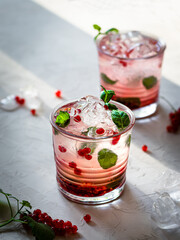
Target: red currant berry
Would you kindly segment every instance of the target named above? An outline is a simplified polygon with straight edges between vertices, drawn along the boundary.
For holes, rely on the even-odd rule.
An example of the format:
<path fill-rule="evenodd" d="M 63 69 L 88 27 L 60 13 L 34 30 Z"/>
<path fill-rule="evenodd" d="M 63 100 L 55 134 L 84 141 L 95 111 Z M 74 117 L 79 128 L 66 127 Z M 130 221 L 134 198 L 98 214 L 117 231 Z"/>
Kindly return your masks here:
<path fill-rule="evenodd" d="M 23 105 L 25 103 L 25 99 L 23 98 L 21 98 L 18 103 L 21 105 Z"/>
<path fill-rule="evenodd" d="M 77 233 L 78 228 L 76 227 L 78 226 L 74 225 L 72 227 L 72 232 L 73 234 Z"/>
<path fill-rule="evenodd" d="M 122 64 L 123 67 L 126 67 L 127 66 L 127 62 L 120 60 L 119 63 Z"/>
<path fill-rule="evenodd" d="M 61 145 L 58 146 L 60 152 L 64 152 L 63 153 L 67 151 L 66 148 Z"/>
<path fill-rule="evenodd" d="M 46 217 L 45 215 L 44 221 L 45 221 L 47 225 L 52 226 L 52 219 L 48 214 Z"/>
<path fill-rule="evenodd" d="M 70 226 L 66 226 L 65 229 L 66 233 L 68 234 L 72 233 L 72 228 Z"/>
<path fill-rule="evenodd" d="M 91 148 L 84 148 L 83 151 L 87 154 L 89 154 L 91 152 Z"/>
<path fill-rule="evenodd" d="M 148 149 L 147 145 L 143 145 L 142 148 L 143 151 L 146 152 L 148 151 Z"/>
<path fill-rule="evenodd" d="M 81 121 L 81 117 L 78 115 L 74 117 L 74 121 L 76 122 L 80 122 Z"/>
<path fill-rule="evenodd" d="M 65 223 L 64 221 L 65 226 L 72 227 L 72 223 L 70 221 L 66 221 Z"/>
<path fill-rule="evenodd" d="M 76 168 L 77 164 L 74 162 L 69 162 L 69 167 L 74 168 Z"/>
<path fill-rule="evenodd" d="M 104 105 L 104 109 L 107 110 L 109 109 L 107 105 Z"/>
<path fill-rule="evenodd" d="M 36 114 L 36 110 L 35 109 L 31 109 L 30 111 L 33 116 L 37 115 Z"/>
<path fill-rule="evenodd" d="M 172 133 L 173 131 L 173 127 L 170 125 L 166 127 L 167 132 Z"/>
<path fill-rule="evenodd" d="M 85 156 L 86 152 L 85 153 L 83 149 L 79 149 L 78 152 L 79 155 L 81 156 Z"/>
<path fill-rule="evenodd" d="M 76 169 L 75 167 L 74 172 L 76 175 L 81 175 L 81 169 L 77 168 Z"/>
<path fill-rule="evenodd" d="M 90 155 L 85 155 L 85 157 L 87 160 L 91 160 L 92 158 L 92 156 Z"/>
<path fill-rule="evenodd" d="M 39 209 L 37 209 L 33 211 L 33 214 L 37 215 L 37 216 L 41 214 L 41 210 Z"/>
<path fill-rule="evenodd" d="M 58 89 L 55 93 L 56 97 L 61 98 L 61 91 L 59 90 Z"/>
<path fill-rule="evenodd" d="M 77 109 L 77 111 L 80 115 L 81 112 L 81 109 Z"/>
<path fill-rule="evenodd" d="M 91 220 L 91 216 L 88 214 L 87 214 L 83 217 L 84 219 L 88 224 Z"/>
<path fill-rule="evenodd" d="M 19 103 L 20 97 L 19 96 L 15 96 L 15 100 L 18 104 Z"/>
<path fill-rule="evenodd" d="M 96 131 L 97 134 L 102 134 L 106 131 L 102 128 L 98 128 Z"/>

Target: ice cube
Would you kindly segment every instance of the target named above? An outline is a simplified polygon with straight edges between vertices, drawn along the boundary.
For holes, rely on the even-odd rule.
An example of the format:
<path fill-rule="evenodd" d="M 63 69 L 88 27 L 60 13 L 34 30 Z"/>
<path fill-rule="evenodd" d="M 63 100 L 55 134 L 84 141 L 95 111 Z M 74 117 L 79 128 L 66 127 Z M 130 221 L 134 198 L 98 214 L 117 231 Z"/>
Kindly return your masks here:
<path fill-rule="evenodd" d="M 110 114 L 107 112 L 111 112 L 104 109 L 104 102 L 92 96 L 88 96 L 87 95 L 86 100 L 88 103 L 82 110 L 81 115 L 84 123 L 88 126 L 97 126 L 99 127 L 103 125 L 112 125 L 113 123 Z"/>
<path fill-rule="evenodd" d="M 36 89 L 32 87 L 27 87 L 26 89 L 22 89 L 21 91 L 23 96 L 26 100 L 26 107 L 29 109 L 36 109 L 38 111 L 42 110 L 42 100 L 39 98 L 37 89 Z"/>
<path fill-rule="evenodd" d="M 15 100 L 15 95 L 11 95 L 7 96 L 7 97 L 0 100 L 0 108 L 2 108 L 4 110 L 8 111 L 12 111 L 18 108 L 19 106 L 19 105 Z"/>
<path fill-rule="evenodd" d="M 180 227 L 180 207 L 174 203 L 174 202 L 170 196 L 167 192 L 165 192 L 161 194 L 160 195 L 154 202 L 152 208 L 152 214 L 151 216 L 157 225 L 159 227 L 163 229 L 172 229 Z"/>

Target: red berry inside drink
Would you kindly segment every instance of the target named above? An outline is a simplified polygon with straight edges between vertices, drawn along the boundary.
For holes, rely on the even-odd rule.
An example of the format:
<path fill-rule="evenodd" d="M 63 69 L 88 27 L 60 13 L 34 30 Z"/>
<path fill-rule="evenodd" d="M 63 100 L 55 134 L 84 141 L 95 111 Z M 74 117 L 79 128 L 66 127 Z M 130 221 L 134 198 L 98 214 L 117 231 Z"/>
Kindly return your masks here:
<path fill-rule="evenodd" d="M 114 106 L 115 110 L 105 109 L 104 107 L 105 103 L 101 100 L 92 96 L 88 96 L 76 101 L 68 103 L 55 109 L 51 117 L 51 123 L 53 127 L 53 141 L 54 151 L 57 173 L 57 182 L 62 193 L 67 197 L 74 201 L 93 204 L 98 203 L 107 202 L 116 198 L 120 195 L 124 187 L 126 176 L 127 161 L 128 159 L 132 128 L 135 120 L 132 112 L 125 106 L 119 103 L 111 102 L 111 107 Z"/>
<path fill-rule="evenodd" d="M 123 34 L 111 32 L 102 37 L 97 40 L 97 45 L 99 58 L 100 80 L 101 85 L 108 89 L 114 90 L 116 95 L 113 99 L 127 106 L 134 111 L 136 118 L 145 117 L 154 113 L 156 110 L 159 92 L 161 74 L 161 70 L 165 46 L 166 45 L 159 40 L 145 35 L 136 31 L 130 31 Z"/>

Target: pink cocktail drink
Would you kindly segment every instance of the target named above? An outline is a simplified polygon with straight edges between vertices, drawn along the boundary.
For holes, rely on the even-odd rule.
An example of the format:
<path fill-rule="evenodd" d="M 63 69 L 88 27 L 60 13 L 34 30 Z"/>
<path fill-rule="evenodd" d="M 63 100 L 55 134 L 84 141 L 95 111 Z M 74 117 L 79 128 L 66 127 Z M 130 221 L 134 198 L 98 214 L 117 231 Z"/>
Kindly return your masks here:
<path fill-rule="evenodd" d="M 160 85 L 162 62 L 165 48 L 165 44 L 161 41 L 155 38 L 147 36 L 137 31 L 131 31 L 129 32 L 120 34 L 111 32 L 97 40 L 97 44 L 99 59 L 100 79 L 102 87 L 103 86 L 107 89 L 111 89 L 115 91 L 116 96 L 114 100 L 124 104 L 133 110 L 137 119 L 148 116 L 152 114 L 156 111 Z"/>
<path fill-rule="evenodd" d="M 58 106 L 51 115 L 51 122 L 53 129 L 53 143 L 57 174 L 57 180 L 60 191 L 68 198 L 74 201 L 82 203 L 95 204 L 111 201 L 119 196 L 123 190 L 126 179 L 126 171 L 130 145 L 132 128 L 135 120 L 134 116 L 130 109 L 123 105 L 118 103 L 114 103 L 119 110 L 127 115 L 129 119 L 129 125 L 120 131 L 111 118 L 112 111 L 105 109 L 103 101 L 91 96 L 88 96 L 76 101 L 68 103 L 62 106 Z M 68 125 L 60 128 L 56 122 L 61 113 L 68 113 L 70 117 Z"/>

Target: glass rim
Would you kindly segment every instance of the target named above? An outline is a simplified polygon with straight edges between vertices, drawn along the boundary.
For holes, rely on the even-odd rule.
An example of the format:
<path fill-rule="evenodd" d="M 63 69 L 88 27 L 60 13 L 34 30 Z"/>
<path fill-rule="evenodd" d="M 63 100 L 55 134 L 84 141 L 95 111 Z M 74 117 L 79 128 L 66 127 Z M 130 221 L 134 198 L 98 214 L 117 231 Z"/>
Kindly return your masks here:
<path fill-rule="evenodd" d="M 120 34 L 120 35 L 125 33 L 132 32 L 138 32 L 142 34 L 142 36 L 148 37 L 150 38 L 158 41 L 159 44 L 160 42 L 160 50 L 155 54 L 151 56 L 144 57 L 130 58 L 126 57 L 122 57 L 114 56 L 108 53 L 105 53 L 99 46 L 99 44 L 102 39 L 105 35 L 104 35 L 101 37 L 96 39 L 96 44 L 98 51 L 105 55 L 109 57 L 116 58 L 116 59 L 129 61 L 133 60 L 137 60 L 150 59 L 158 56 L 162 54 L 162 52 L 163 54 L 166 48 L 166 45 L 164 41 L 156 36 L 151 34 L 135 30 L 131 30 L 129 31 L 125 31 L 121 33 Z M 115 35 L 117 34 L 116 32 Z"/>
<path fill-rule="evenodd" d="M 124 110 L 129 115 L 130 119 L 130 123 L 128 126 L 128 127 L 121 131 L 116 134 L 111 135 L 107 136 L 97 137 L 99 138 L 93 137 L 91 137 L 79 135 L 68 132 L 63 128 L 62 128 L 55 124 L 54 117 L 55 112 L 60 108 L 64 106 L 69 103 L 73 103 L 79 100 L 77 99 L 73 100 L 71 100 L 63 102 L 63 104 L 59 104 L 55 107 L 54 108 L 50 115 L 50 122 L 53 128 L 54 127 L 59 133 L 60 131 L 63 135 L 67 135 L 69 137 L 86 140 L 91 140 L 98 141 L 106 139 L 110 139 L 117 136 L 120 136 L 127 132 L 131 129 L 132 129 L 135 123 L 135 116 L 133 112 L 126 106 L 125 105 L 115 101 L 111 100 L 110 103 L 112 103 L 118 107 L 118 105 L 122 107 L 123 108 L 122 111 Z"/>

